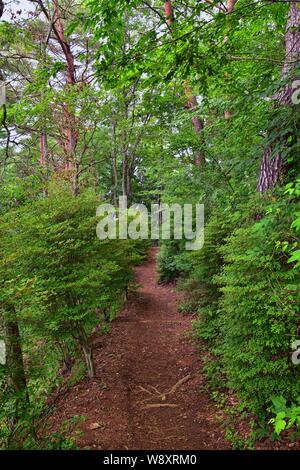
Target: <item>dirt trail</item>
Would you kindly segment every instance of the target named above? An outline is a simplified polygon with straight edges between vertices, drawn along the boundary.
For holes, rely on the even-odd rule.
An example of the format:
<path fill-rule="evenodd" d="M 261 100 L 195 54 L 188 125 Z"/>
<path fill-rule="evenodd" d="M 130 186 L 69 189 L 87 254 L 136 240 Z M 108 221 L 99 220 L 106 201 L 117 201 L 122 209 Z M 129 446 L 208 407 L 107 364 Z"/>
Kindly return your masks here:
<path fill-rule="evenodd" d="M 83 434 L 79 442 L 80 446 L 95 449 L 135 449 L 154 450 L 167 449 L 171 450 L 226 449 L 229 445 L 224 438 L 219 421 L 222 417 L 203 389 L 205 378 L 201 371 L 201 363 L 199 355 L 188 336 L 191 326 L 191 318 L 179 315 L 176 305 L 176 293 L 171 285 L 158 285 L 156 281 L 155 264 L 156 249 L 152 249 L 147 263 L 136 268 L 136 280 L 141 286 L 128 302 L 121 315 L 112 325 L 111 334 L 95 338 L 95 360 L 99 378 L 92 381 L 84 381 L 71 388 L 67 393 L 57 401 L 55 411 L 51 418 L 51 426 L 54 430 L 66 419 L 76 415 L 83 415 L 86 419 L 82 426 Z"/>

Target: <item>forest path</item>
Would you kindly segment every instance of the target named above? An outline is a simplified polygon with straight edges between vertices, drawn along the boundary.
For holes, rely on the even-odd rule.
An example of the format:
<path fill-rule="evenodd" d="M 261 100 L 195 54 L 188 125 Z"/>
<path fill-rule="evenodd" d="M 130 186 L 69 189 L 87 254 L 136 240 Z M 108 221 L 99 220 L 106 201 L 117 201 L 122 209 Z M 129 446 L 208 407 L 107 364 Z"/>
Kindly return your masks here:
<path fill-rule="evenodd" d="M 146 263 L 136 268 L 136 282 L 141 286 L 136 294 L 132 294 L 121 315 L 111 324 L 111 334 L 95 338 L 95 361 L 99 378 L 91 381 L 85 380 L 74 386 L 63 396 L 57 400 L 55 410 L 50 420 L 51 428 L 57 430 L 64 420 L 75 415 L 86 416 L 82 426 L 83 434 L 79 441 L 80 447 L 87 447 L 92 449 L 167 450 L 225 449 L 230 447 L 221 428 L 222 413 L 217 410 L 204 389 L 206 379 L 201 370 L 201 359 L 189 336 L 191 328 L 191 317 L 179 315 L 176 304 L 177 296 L 172 285 L 158 285 L 156 279 L 155 264 L 156 249 L 152 248 Z"/>

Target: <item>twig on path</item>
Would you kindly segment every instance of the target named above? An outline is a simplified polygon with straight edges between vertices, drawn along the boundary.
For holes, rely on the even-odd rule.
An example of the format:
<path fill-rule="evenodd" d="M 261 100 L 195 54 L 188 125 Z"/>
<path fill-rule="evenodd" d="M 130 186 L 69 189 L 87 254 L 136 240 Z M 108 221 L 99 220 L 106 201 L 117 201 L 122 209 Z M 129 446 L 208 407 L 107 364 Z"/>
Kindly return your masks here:
<path fill-rule="evenodd" d="M 141 391 L 143 391 L 151 395 L 153 395 L 153 393 L 147 389 L 140 385 L 139 384 L 139 389 L 140 387 Z"/>
<path fill-rule="evenodd" d="M 161 400 L 165 400 L 168 395 L 170 395 L 174 394 L 179 387 L 192 378 L 192 374 L 188 374 L 188 375 L 184 377 L 174 384 L 169 391 L 162 393 L 155 387 L 152 385 L 149 386 L 157 393 L 154 393 L 147 389 L 141 386 L 139 386 L 140 389 L 145 392 L 151 395 L 152 396 L 157 394 L 157 398 L 160 398 Z M 144 402 L 152 399 L 152 397 L 149 397 L 142 401 Z"/>
<path fill-rule="evenodd" d="M 169 403 L 157 403 L 155 404 L 149 404 L 144 406 L 144 409 L 158 408 L 165 407 L 170 407 L 174 408 L 179 406 L 178 405 Z"/>
<path fill-rule="evenodd" d="M 178 387 L 179 387 L 184 383 L 191 379 L 191 374 L 188 374 L 188 375 L 179 380 L 179 381 L 170 389 L 171 390 L 164 395 L 174 394 Z"/>

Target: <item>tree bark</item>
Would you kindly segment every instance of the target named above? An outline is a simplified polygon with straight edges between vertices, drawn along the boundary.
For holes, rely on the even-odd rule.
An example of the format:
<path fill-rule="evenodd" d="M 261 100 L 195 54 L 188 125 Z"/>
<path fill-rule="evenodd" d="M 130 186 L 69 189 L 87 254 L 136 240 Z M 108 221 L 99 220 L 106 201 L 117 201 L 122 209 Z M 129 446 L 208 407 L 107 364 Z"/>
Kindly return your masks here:
<path fill-rule="evenodd" d="M 122 134 L 122 148 L 123 152 L 122 175 L 122 192 L 123 196 L 130 197 L 131 195 L 131 178 L 130 165 L 132 156 L 130 154 L 129 149 L 128 134 L 126 128 L 124 128 Z M 129 108 L 126 95 L 125 89 L 123 89 L 124 105 L 124 119 L 127 124 L 129 117 Z"/>
<path fill-rule="evenodd" d="M 277 101 L 277 105 L 282 106 L 289 106 L 293 105 L 292 100 L 293 89 L 291 84 L 296 77 L 292 77 L 295 67 L 299 64 L 300 56 L 300 6 L 298 2 L 292 2 L 289 11 L 287 21 L 285 39 L 285 62 L 283 66 L 281 75 L 283 80 L 289 79 L 289 81 L 283 88 L 278 91 L 274 97 Z M 259 177 L 257 188 L 257 192 L 263 192 L 275 186 L 283 170 L 283 162 L 282 157 L 279 153 L 274 155 L 273 148 L 270 144 L 265 150 L 261 161 Z"/>
<path fill-rule="evenodd" d="M 227 11 L 228 13 L 232 13 L 234 11 L 234 7 L 237 0 L 228 0 L 227 3 Z"/>
<path fill-rule="evenodd" d="M 117 207 L 118 203 L 117 199 L 118 197 L 118 177 L 117 156 L 117 140 L 116 136 L 117 128 L 117 123 L 115 119 L 113 119 L 112 122 L 112 139 L 113 143 L 112 154 L 112 162 L 113 184 L 113 198 L 114 206 Z"/>
<path fill-rule="evenodd" d="M 187 82 L 185 85 L 185 92 L 187 99 L 187 108 L 193 111 L 198 108 L 198 103 L 196 98 L 193 94 L 190 86 Z M 193 126 L 196 133 L 199 137 L 199 139 L 202 145 L 204 144 L 203 139 L 202 132 L 204 128 L 204 122 L 199 117 L 195 116 L 193 116 L 192 121 Z M 200 151 L 196 152 L 195 163 L 196 166 L 200 166 L 205 163 L 205 160 L 204 153 Z"/>
<path fill-rule="evenodd" d="M 61 16 L 60 8 L 57 0 L 53 0 L 54 8 L 53 30 L 57 39 L 60 44 L 66 60 L 67 64 L 67 72 L 66 76 L 68 84 L 76 84 L 75 71 L 75 63 L 74 56 L 71 50 L 70 44 L 66 40 L 64 31 L 64 27 Z"/>
<path fill-rule="evenodd" d="M 165 1 L 164 5 L 165 15 L 167 20 L 167 24 L 170 26 L 174 23 L 175 19 L 173 11 L 173 9 L 171 1 Z"/>
<path fill-rule="evenodd" d="M 78 340 L 83 352 L 87 369 L 87 374 L 90 379 L 94 378 L 96 376 L 94 360 L 93 355 L 93 349 L 83 326 L 79 328 L 79 333 Z"/>
<path fill-rule="evenodd" d="M 45 131 L 42 131 L 41 135 L 40 136 L 40 163 L 41 173 L 43 184 L 43 189 L 42 187 L 43 194 L 46 198 L 47 194 L 46 180 L 47 178 L 48 158 L 48 150 L 47 135 Z"/>
<path fill-rule="evenodd" d="M 129 161 L 129 156 L 127 151 L 125 151 L 124 154 L 122 169 L 122 190 L 123 196 L 130 197 L 131 195 L 131 177 Z"/>
<path fill-rule="evenodd" d="M 77 164 L 76 159 L 76 155 L 75 153 L 78 141 L 78 132 L 76 128 L 76 119 L 74 113 L 69 105 L 63 104 L 63 111 L 62 134 L 63 135 L 62 144 L 65 156 L 65 170 L 69 175 L 72 182 L 74 196 L 79 193 Z M 66 82 L 67 86 L 73 86 L 76 84 L 75 65 L 75 59 L 69 43 L 65 38 L 64 25 L 61 16 L 59 4 L 57 0 L 53 0 L 54 8 L 53 31 L 60 45 L 66 60 Z"/>
<path fill-rule="evenodd" d="M 95 369 L 93 357 L 93 351 L 91 346 L 87 344 L 82 344 L 82 348 L 84 355 L 87 369 L 87 373 L 89 378 L 92 379 L 95 377 Z"/>
<path fill-rule="evenodd" d="M 6 312 L 4 315 L 4 327 L 5 335 L 6 357 L 7 382 L 12 392 L 12 396 L 15 402 L 15 408 L 13 414 L 8 420 L 10 429 L 7 445 L 8 450 L 16 450 L 21 448 L 23 443 L 22 426 L 19 429 L 19 423 L 26 417 L 30 404 L 22 350 L 21 338 L 18 321 L 15 309 L 12 305 L 6 305 Z M 36 439 L 36 433 L 34 423 L 30 421 L 29 426 L 29 431 L 33 438 Z"/>
<path fill-rule="evenodd" d="M 4 316 L 5 339 L 6 347 L 6 363 L 9 383 L 17 394 L 23 395 L 26 401 L 28 399 L 26 378 L 24 366 L 19 327 L 15 311 L 13 306 L 7 306 L 7 315 Z"/>
<path fill-rule="evenodd" d="M 282 169 L 282 157 L 278 154 L 273 157 L 273 149 L 270 145 L 265 151 L 263 155 L 260 167 L 260 171 L 259 180 L 257 188 L 257 192 L 263 192 L 270 188 L 274 187 L 279 177 L 280 173 Z"/>

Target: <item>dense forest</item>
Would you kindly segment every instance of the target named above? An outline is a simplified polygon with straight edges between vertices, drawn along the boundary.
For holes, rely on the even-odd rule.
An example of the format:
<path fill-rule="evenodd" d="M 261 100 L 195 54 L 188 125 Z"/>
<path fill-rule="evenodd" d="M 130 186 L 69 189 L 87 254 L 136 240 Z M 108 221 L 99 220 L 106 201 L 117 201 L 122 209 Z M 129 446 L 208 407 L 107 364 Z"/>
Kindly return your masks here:
<path fill-rule="evenodd" d="M 288 0 L 44 0 L 0 1 L 0 348 L 0 449 L 75 449 L 83 447 L 75 440 L 85 413 L 70 418 L 58 429 L 48 424 L 56 404 L 54 397 L 62 391 L 71 395 L 75 384 L 83 384 L 88 391 L 102 376 L 110 356 L 105 354 L 100 368 L 95 358 L 95 340 L 108 341 L 120 314 L 141 287 L 135 272 L 145 268 L 150 253 L 155 254 L 157 286 L 150 287 L 161 293 L 161 302 L 171 289 L 176 290 L 179 319 L 188 324 L 205 379 L 205 390 L 193 390 L 192 401 L 205 392 L 222 417 L 220 425 L 231 448 L 300 447 L 300 105 L 300 2 Z M 96 234 L 100 204 L 109 204 L 119 210 L 119 196 L 126 197 L 129 205 L 204 205 L 204 244 L 200 250 L 186 250 L 186 239 L 174 235 L 153 240 L 136 236 L 99 239 Z M 179 374 L 175 389 L 182 385 L 191 392 L 192 385 Z M 185 354 L 178 353 L 178 365 Z M 142 351 L 143 336 L 138 339 Z"/>

